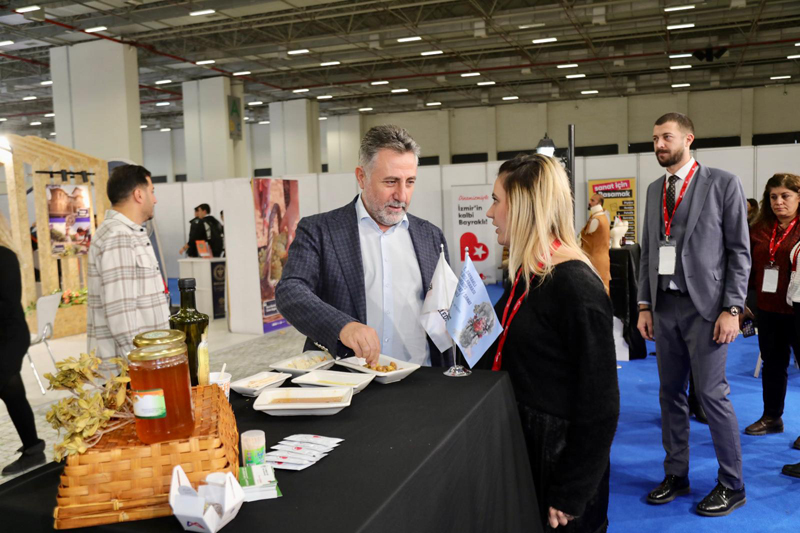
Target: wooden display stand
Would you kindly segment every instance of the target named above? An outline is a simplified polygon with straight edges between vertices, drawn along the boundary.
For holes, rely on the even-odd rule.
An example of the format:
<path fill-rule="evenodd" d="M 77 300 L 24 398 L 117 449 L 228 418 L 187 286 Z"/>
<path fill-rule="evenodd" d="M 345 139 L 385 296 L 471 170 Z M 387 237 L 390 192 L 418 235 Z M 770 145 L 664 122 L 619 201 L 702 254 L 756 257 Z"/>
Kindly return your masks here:
<path fill-rule="evenodd" d="M 93 234 L 96 226 L 103 222 L 106 210 L 111 206 L 106 191 L 108 176 L 108 162 L 40 138 L 31 136 L 23 137 L 11 134 L 5 137 L 7 144 L 0 142 L 0 161 L 5 175 L 9 199 L 10 223 L 12 236 L 19 258 L 22 281 L 22 306 L 26 307 L 38 299 L 34 273 L 33 253 L 30 236 L 29 220 L 34 217 L 37 229 L 41 286 L 41 295 L 49 295 L 55 290 L 79 290 L 87 287 L 87 255 L 58 258 L 52 255 L 46 185 L 53 184 L 89 185 L 93 193 L 97 213 L 95 220 L 93 207 L 88 205 Z M 54 327 L 54 338 L 86 332 L 86 305 L 77 305 L 72 307 L 59 309 Z M 59 172 L 63 170 L 70 172 L 86 172 L 92 174 L 85 184 L 81 176 L 52 177 L 47 174 L 38 174 L 37 170 Z M 29 216 L 26 197 L 28 187 L 32 182 L 35 212 L 33 217 Z M 36 331 L 36 313 L 31 313 L 26 317 L 32 332 Z M 61 267 L 61 275 L 59 279 L 59 262 Z"/>

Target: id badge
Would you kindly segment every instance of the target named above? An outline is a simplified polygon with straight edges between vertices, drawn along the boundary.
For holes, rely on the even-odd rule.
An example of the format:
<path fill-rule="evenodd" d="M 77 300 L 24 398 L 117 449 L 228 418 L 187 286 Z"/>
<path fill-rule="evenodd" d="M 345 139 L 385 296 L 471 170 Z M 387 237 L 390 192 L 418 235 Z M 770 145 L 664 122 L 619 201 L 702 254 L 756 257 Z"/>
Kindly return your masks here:
<path fill-rule="evenodd" d="M 676 247 L 674 244 L 662 242 L 659 247 L 659 258 L 658 275 L 674 275 L 676 267 Z"/>
<path fill-rule="evenodd" d="M 776 293 L 778 288 L 779 268 L 775 266 L 771 267 L 767 266 L 764 271 L 762 290 L 763 293 Z"/>

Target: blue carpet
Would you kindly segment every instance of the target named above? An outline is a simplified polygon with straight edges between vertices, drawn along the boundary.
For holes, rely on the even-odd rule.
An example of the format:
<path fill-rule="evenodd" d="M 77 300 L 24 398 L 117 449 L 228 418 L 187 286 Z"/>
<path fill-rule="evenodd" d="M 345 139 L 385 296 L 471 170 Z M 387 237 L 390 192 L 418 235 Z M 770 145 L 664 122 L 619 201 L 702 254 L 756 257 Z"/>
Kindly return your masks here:
<path fill-rule="evenodd" d="M 611 456 L 611 489 L 609 515 L 610 532 L 689 532 L 694 533 L 723 531 L 748 532 L 800 532 L 800 480 L 782 475 L 780 471 L 784 464 L 800 462 L 800 452 L 790 447 L 800 433 L 800 372 L 791 364 L 784 419 L 786 433 L 756 437 L 745 435 L 743 429 L 762 415 L 761 380 L 752 377 L 759 351 L 756 336 L 746 339 L 740 336 L 728 349 L 727 374 L 731 390 L 731 396 L 740 426 L 747 504 L 727 517 L 711 518 L 698 516 L 693 508 L 714 487 L 718 467 L 708 427 L 692 419 L 690 434 L 691 457 L 690 468 L 691 493 L 668 504 L 659 506 L 648 505 L 644 500 L 646 493 L 660 483 L 664 475 L 658 395 L 659 385 L 655 355 L 645 359 L 618 363 L 623 367 L 618 371 L 621 396 L 621 414 Z M 653 343 L 648 342 L 648 352 L 654 351 Z"/>

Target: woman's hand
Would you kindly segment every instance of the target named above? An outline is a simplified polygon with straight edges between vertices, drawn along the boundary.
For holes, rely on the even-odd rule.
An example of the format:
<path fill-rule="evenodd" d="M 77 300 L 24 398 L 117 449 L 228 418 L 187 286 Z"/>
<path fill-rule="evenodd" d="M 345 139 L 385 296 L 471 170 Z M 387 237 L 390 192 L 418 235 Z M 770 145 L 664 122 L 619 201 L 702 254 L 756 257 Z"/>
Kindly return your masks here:
<path fill-rule="evenodd" d="M 552 507 L 549 507 L 549 514 L 548 518 L 551 528 L 556 529 L 559 525 L 566 526 L 568 522 L 574 519 L 574 517 L 570 515 L 556 509 Z"/>

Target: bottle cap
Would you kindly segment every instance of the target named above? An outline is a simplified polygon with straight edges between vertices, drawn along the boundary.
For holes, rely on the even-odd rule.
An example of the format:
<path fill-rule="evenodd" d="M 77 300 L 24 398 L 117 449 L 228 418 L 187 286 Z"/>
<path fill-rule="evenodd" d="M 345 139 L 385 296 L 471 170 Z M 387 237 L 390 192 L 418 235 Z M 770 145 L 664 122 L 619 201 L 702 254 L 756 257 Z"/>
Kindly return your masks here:
<path fill-rule="evenodd" d="M 178 283 L 179 289 L 194 289 L 196 286 L 196 282 L 194 278 L 182 278 L 178 280 Z"/>

